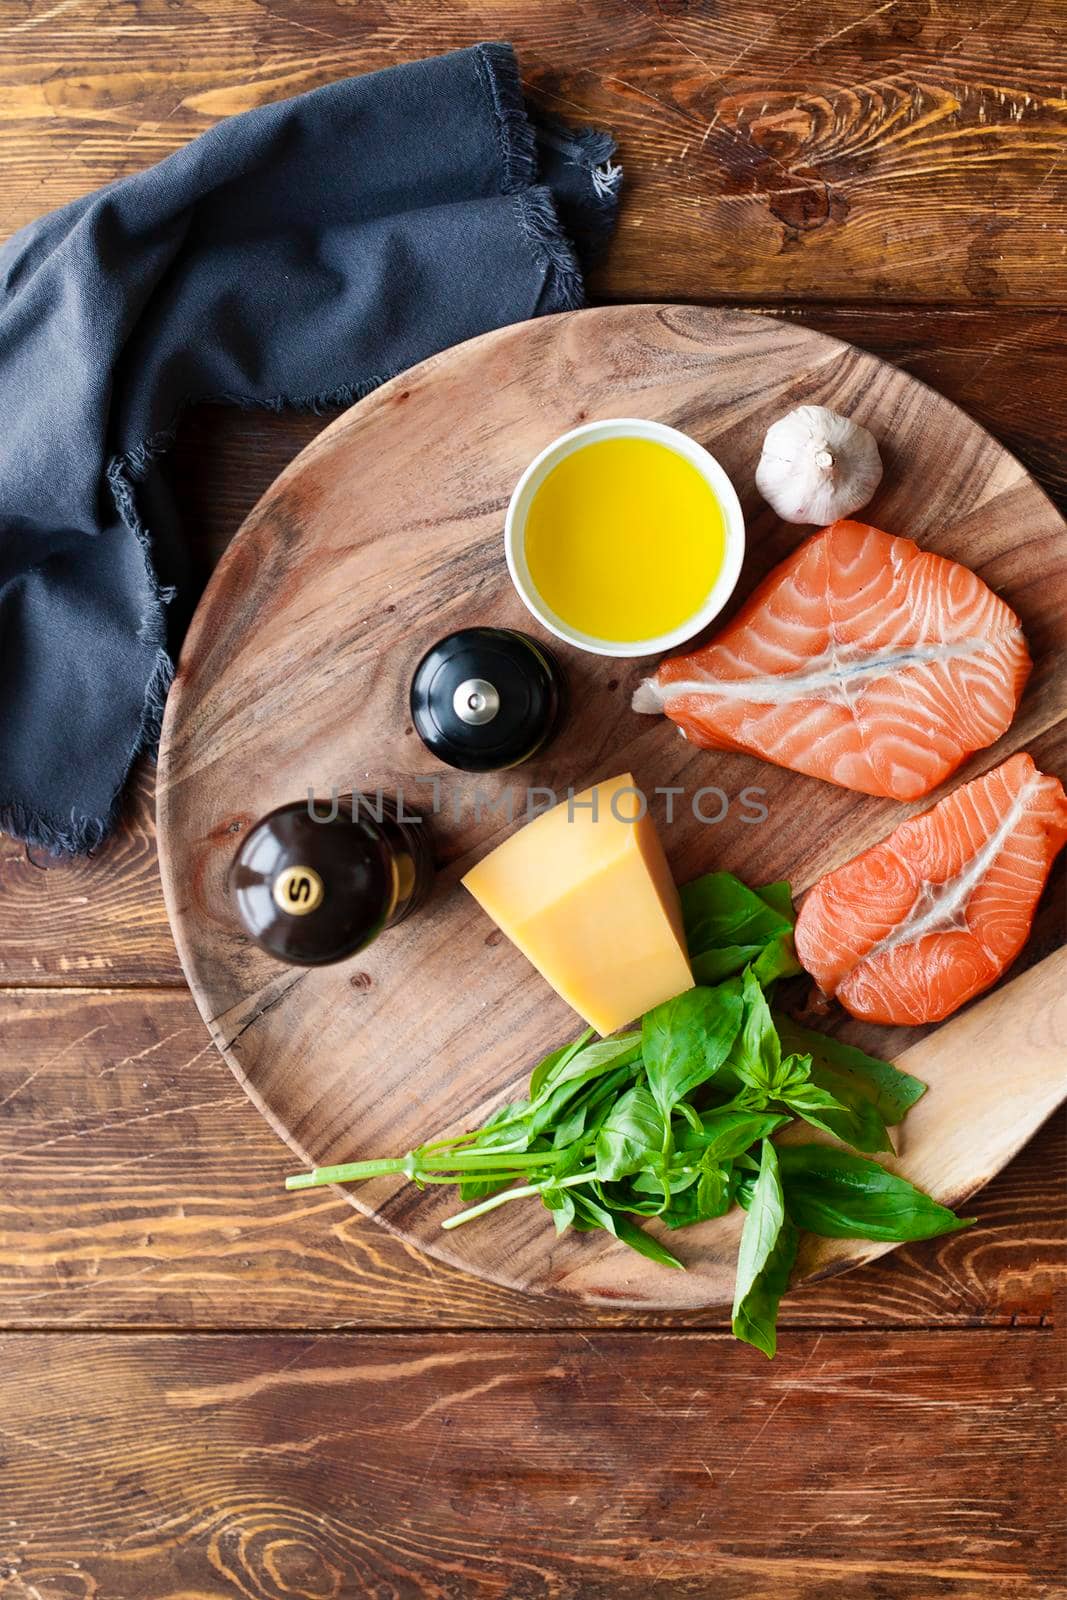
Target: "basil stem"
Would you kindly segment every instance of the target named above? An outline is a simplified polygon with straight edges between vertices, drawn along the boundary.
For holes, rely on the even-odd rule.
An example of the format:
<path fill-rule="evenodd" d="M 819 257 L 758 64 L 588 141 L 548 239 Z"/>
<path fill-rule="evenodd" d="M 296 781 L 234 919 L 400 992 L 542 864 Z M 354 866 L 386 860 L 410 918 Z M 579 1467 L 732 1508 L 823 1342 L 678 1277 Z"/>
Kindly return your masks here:
<path fill-rule="evenodd" d="M 553 1167 L 558 1161 L 562 1152 L 552 1151 L 526 1152 L 491 1151 L 459 1151 L 452 1155 L 435 1156 L 420 1148 L 403 1157 L 377 1159 L 313 1169 L 310 1173 L 295 1174 L 286 1179 L 286 1189 L 293 1190 L 363 1180 L 390 1174 L 400 1174 L 415 1182 L 455 1181 L 444 1174 L 475 1173 L 480 1176 L 498 1172 L 509 1173 L 517 1169 Z"/>
<path fill-rule="evenodd" d="M 510 1201 L 542 1194 L 547 1187 L 564 1189 L 590 1182 L 597 1177 L 594 1169 L 557 1180 L 551 1174 L 541 1183 L 523 1185 L 492 1196 L 469 1208 L 442 1221 L 442 1229 L 451 1230 L 492 1210 Z"/>

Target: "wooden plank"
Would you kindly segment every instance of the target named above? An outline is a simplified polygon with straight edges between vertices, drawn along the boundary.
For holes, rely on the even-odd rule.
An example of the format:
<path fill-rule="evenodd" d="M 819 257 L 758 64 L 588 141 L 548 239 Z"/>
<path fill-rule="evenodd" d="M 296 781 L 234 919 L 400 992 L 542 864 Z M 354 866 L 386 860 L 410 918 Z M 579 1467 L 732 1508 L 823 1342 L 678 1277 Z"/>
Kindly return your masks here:
<path fill-rule="evenodd" d="M 10 1336 L 0 1340 L 0 1390 L 4 1484 L 0 1577 L 14 1596 L 146 1595 L 269 1600 L 292 1594 L 479 1600 L 663 1600 L 680 1595 L 718 1600 L 839 1600 L 1022 1599 L 1062 1596 L 1062 1543 L 1051 1510 L 1061 1484 L 1062 1352 L 1050 1333 L 799 1335 L 774 1365 L 719 1335 L 413 1335 L 229 1338 Z"/>
<path fill-rule="evenodd" d="M 649 1318 L 630 1312 L 583 1313 L 572 1305 L 506 1291 L 423 1259 L 359 1214 L 331 1191 L 286 1196 L 280 1185 L 293 1160 L 244 1097 L 217 1055 L 187 993 L 0 992 L 0 1321 L 7 1327 L 297 1328 L 376 1327 L 723 1325 L 722 1312 Z M 781 1319 L 787 1327 L 1036 1325 L 1052 1316 L 1054 1291 L 1065 1281 L 1061 1241 L 1067 1200 L 1067 1146 L 1061 1125 L 1053 1123 L 970 1206 L 980 1221 L 971 1231 L 902 1249 L 879 1262 L 789 1296 Z"/>
<path fill-rule="evenodd" d="M 155 863 L 153 769 L 145 762 L 132 789 L 122 824 L 91 860 L 62 861 L 36 854 L 0 834 L 0 984 L 109 984 L 182 983 L 181 971 L 166 921 Z M 1034 313 L 869 308 L 861 312 L 805 308 L 799 320 L 894 360 L 959 403 L 1017 453 L 1065 510 L 1067 506 L 1067 424 L 1062 405 L 1062 375 L 1067 357 L 1067 319 Z M 169 468 L 195 552 L 196 571 L 202 580 L 245 515 L 288 460 L 331 418 L 278 416 L 216 408 L 196 409 L 185 421 Z"/>
<path fill-rule="evenodd" d="M 154 806 L 155 762 L 144 758 L 138 765 L 125 794 L 123 818 L 103 844 L 88 856 L 56 858 L 0 833 L 0 984 L 87 984 L 112 983 L 185 985 L 163 903 L 156 850 Z"/>
<path fill-rule="evenodd" d="M 134 9 L 93 0 L 58 15 L 52 0 L 25 0 L 0 36 L 0 223 L 7 231 L 82 192 L 155 162 L 224 115 L 344 77 L 492 37 L 513 39 L 532 100 L 553 113 L 615 130 L 629 177 L 622 226 L 598 290 L 615 298 L 794 299 L 1057 304 L 1067 285 L 1063 234 L 1062 13 L 1056 0 L 965 0 L 933 8 L 921 0 L 841 0 L 827 8 L 786 0 L 736 0 L 732 5 L 624 0 L 543 0 L 442 7 L 434 0 L 353 5 L 341 0 L 301 0 L 300 6 L 217 0 L 208 9 L 190 0 Z"/>

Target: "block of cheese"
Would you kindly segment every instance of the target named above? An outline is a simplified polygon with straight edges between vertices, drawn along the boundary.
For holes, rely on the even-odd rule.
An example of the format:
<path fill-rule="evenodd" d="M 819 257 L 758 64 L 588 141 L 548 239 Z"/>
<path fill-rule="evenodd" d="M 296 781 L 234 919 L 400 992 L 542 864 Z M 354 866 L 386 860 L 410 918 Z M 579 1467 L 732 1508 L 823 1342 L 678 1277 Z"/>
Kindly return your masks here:
<path fill-rule="evenodd" d="M 658 1004 L 693 986 L 677 893 L 658 835 L 629 773 L 597 785 L 534 819 L 504 842 L 465 876 L 462 882 L 489 915 L 559 993 L 600 1035 L 607 1035 Z"/>

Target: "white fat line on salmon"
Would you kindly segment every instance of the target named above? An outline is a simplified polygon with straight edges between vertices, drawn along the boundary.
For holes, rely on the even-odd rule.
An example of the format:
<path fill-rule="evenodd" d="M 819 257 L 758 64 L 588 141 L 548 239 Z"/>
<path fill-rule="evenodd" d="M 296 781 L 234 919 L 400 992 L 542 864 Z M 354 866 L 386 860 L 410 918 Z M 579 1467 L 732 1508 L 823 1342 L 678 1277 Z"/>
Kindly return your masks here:
<path fill-rule="evenodd" d="M 829 651 L 798 671 L 749 678 L 680 680 L 661 685 L 654 678 L 644 679 L 633 694 L 632 709 L 637 713 L 661 712 L 671 701 L 689 695 L 748 701 L 767 704 L 784 703 L 794 699 L 825 697 L 834 690 L 847 692 L 861 682 L 915 666 L 986 653 L 994 649 L 1006 639 L 1021 639 L 1022 629 L 1015 628 L 995 637 L 979 637 L 931 645 L 914 645 L 871 655 L 857 649 L 850 658 L 845 650 Z"/>
<path fill-rule="evenodd" d="M 1039 788 L 1039 777 L 1024 785 L 996 829 L 958 874 L 939 883 L 924 880 L 909 911 L 898 925 L 870 948 L 855 964 L 852 970 L 902 944 L 911 944 L 927 934 L 968 930 L 966 911 L 972 897 L 1024 815 L 1029 799 Z"/>

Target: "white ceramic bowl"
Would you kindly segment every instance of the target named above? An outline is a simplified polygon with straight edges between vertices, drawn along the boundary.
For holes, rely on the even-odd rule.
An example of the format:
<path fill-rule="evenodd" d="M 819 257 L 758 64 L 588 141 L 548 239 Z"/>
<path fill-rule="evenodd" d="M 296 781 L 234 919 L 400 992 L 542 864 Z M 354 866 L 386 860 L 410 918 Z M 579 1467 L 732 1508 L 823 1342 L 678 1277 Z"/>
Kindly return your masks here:
<path fill-rule="evenodd" d="M 732 482 L 718 461 L 690 436 L 663 424 L 640 419 L 614 418 L 581 425 L 557 438 L 530 463 L 512 493 L 505 520 L 505 553 L 512 582 L 528 610 L 555 636 L 592 654 L 617 657 L 639 657 L 665 652 L 698 634 L 718 615 L 730 597 L 739 578 L 745 550 L 744 515 Z M 725 540 L 723 564 L 714 585 L 702 606 L 674 630 L 656 637 L 635 641 L 611 641 L 588 635 L 570 626 L 544 603 L 530 575 L 525 552 L 526 519 L 536 493 L 552 469 L 567 456 L 591 443 L 623 436 L 656 441 L 675 451 L 698 470 L 718 499 L 724 518 Z"/>

